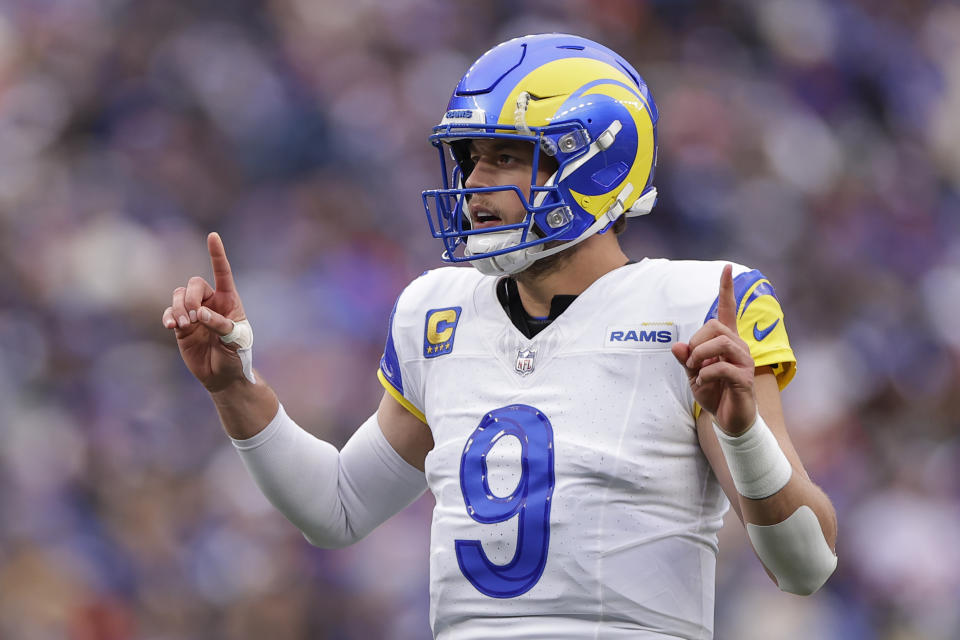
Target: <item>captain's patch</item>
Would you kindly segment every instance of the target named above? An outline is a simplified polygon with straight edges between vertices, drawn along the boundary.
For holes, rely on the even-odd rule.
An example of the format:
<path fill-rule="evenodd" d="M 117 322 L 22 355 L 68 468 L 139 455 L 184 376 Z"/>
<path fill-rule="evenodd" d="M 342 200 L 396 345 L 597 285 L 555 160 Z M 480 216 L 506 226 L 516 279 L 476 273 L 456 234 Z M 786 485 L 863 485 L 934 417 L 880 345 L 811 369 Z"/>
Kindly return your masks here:
<path fill-rule="evenodd" d="M 446 308 L 429 310 L 426 314 L 424 336 L 423 356 L 427 358 L 436 357 L 450 353 L 453 347 L 457 325 L 461 312 L 461 307 Z"/>

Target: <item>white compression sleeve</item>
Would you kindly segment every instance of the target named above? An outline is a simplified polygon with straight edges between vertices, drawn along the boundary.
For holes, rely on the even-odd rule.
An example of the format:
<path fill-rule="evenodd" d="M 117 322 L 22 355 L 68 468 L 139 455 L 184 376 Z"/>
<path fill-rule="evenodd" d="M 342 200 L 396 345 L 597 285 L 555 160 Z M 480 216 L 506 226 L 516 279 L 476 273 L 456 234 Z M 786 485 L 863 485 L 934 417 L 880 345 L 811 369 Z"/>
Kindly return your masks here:
<path fill-rule="evenodd" d="M 763 526 L 746 523 L 747 532 L 759 558 L 775 577 L 779 586 L 783 591 L 800 595 L 809 595 L 817 591 L 837 568 L 838 559 L 830 549 L 816 515 L 809 506 L 802 505 L 787 519 L 775 525 Z"/>
<path fill-rule="evenodd" d="M 816 515 L 809 506 L 802 505 L 787 519 L 777 524 L 764 526 L 746 523 L 748 535 L 760 560 L 773 575 L 782 590 L 799 595 L 809 595 L 821 587 L 837 566 L 837 558 L 830 549 Z M 763 499 L 781 490 L 792 478 L 792 468 L 774 435 L 758 413 L 755 423 L 742 435 L 734 437 L 724 433 L 714 422 L 714 427 L 738 493 L 750 499 Z"/>
<path fill-rule="evenodd" d="M 337 548 L 349 545 L 364 537 L 377 526 L 410 504 L 426 490 L 425 474 L 405 462 L 384 437 L 374 413 L 355 433 L 339 453 L 334 446 L 311 435 L 289 418 L 281 405 L 275 417 L 265 429 L 251 438 L 232 441 L 243 462 L 262 492 L 283 515 L 301 530 L 310 543 L 323 548 Z"/>

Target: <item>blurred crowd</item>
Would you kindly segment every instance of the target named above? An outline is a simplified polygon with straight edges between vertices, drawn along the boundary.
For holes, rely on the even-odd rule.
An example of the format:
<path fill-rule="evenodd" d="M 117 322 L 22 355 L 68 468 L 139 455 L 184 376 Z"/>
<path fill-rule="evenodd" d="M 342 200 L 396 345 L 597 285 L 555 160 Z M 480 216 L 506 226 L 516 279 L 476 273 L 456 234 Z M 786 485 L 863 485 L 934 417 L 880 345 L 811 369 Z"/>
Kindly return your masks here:
<path fill-rule="evenodd" d="M 431 500 L 428 495 L 353 548 L 337 551 L 314 550 L 257 492 L 223 433 L 203 388 L 188 374 L 160 317 L 172 290 L 193 275 L 209 275 L 204 238 L 211 229 L 221 232 L 257 337 L 256 363 L 298 423 L 339 446 L 374 409 L 381 392 L 375 373 L 394 299 L 411 278 L 440 264 L 441 246 L 428 235 L 419 194 L 441 180 L 435 152 L 425 140 L 470 61 L 499 41 L 528 33 L 562 30 L 599 40 L 629 58 L 646 78 L 660 107 L 659 202 L 652 216 L 631 222 L 623 238 L 629 255 L 733 260 L 763 270 L 777 289 L 800 366 L 784 397 L 788 423 L 809 472 L 831 497 L 840 516 L 839 570 L 820 594 L 804 599 L 778 592 L 753 555 L 735 517 L 721 533 L 716 632 L 718 640 L 956 640 L 960 629 L 960 328 L 960 5 L 932 0 L 795 0 L 700 2 L 689 0 L 205 0 L 2 0 L 0 4 L 0 576 L 0 637 L 5 640 L 360 639 L 415 640 L 428 637 L 427 556 Z"/>

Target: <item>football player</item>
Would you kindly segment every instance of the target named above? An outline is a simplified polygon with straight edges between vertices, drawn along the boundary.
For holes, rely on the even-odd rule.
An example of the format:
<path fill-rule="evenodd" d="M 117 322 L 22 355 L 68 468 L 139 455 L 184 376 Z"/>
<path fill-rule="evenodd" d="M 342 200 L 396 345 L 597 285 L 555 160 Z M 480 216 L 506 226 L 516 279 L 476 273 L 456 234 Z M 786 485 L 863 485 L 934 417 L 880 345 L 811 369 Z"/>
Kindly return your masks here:
<path fill-rule="evenodd" d="M 252 369 L 252 336 L 219 235 L 208 236 L 215 285 L 197 277 L 175 291 L 161 322 L 175 332 L 183 360 L 211 394 L 225 429 L 266 497 L 316 545 L 336 548 L 358 540 L 429 488 L 436 500 L 431 536 L 431 625 L 437 638 L 712 638 L 717 531 L 730 504 L 744 523 L 756 554 L 780 589 L 801 595 L 817 591 L 835 569 L 835 510 L 824 493 L 811 482 L 788 436 L 779 395 L 796 371 L 783 314 L 771 283 L 759 270 L 721 262 L 628 260 L 616 238 L 626 218 L 649 213 L 655 202 L 657 108 L 641 75 L 617 53 L 584 38 L 549 33 L 514 39 L 489 50 L 464 74 L 430 140 L 438 150 L 444 183 L 422 195 L 432 235 L 444 244 L 443 260 L 475 266 L 427 271 L 404 290 L 394 306 L 378 374 L 385 390 L 378 409 L 340 451 L 310 435 L 287 416 L 273 391 Z"/>

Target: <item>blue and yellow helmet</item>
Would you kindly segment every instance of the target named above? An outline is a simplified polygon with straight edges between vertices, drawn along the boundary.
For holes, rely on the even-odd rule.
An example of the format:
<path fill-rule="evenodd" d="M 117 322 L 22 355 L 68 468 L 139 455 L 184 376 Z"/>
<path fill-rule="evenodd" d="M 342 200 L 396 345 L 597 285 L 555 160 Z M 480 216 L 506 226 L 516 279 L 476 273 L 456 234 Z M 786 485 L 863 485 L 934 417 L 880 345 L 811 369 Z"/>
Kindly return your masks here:
<path fill-rule="evenodd" d="M 581 37 L 561 34 L 541 34 L 517 38 L 498 45 L 479 58 L 459 81 L 442 119 L 429 139 L 439 151 L 444 186 L 423 192 L 423 200 L 432 235 L 444 242 L 444 262 L 472 261 L 483 273 L 504 274 L 517 273 L 539 258 L 555 253 L 606 229 L 619 217 L 648 214 L 657 198 L 652 183 L 657 152 L 656 131 L 658 111 L 644 80 L 625 59 L 602 45 Z M 504 138 L 530 141 L 556 161 L 558 168 L 544 186 L 536 183 L 539 154 L 535 154 L 529 198 L 514 186 L 464 188 L 464 176 L 471 169 L 463 142 L 478 138 Z M 466 210 L 470 193 L 513 190 L 523 202 L 528 214 L 522 222 L 472 230 Z"/>

